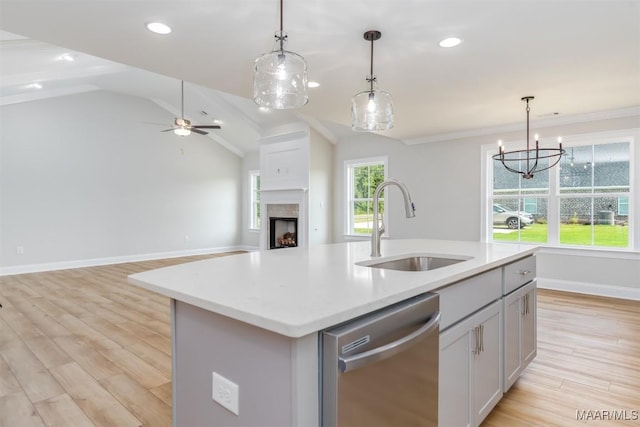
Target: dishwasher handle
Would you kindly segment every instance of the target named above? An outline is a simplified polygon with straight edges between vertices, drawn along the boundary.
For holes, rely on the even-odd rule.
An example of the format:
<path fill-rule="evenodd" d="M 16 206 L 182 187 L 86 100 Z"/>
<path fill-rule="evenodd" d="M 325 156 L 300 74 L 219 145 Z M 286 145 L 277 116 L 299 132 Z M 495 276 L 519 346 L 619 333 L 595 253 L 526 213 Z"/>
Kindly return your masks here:
<path fill-rule="evenodd" d="M 422 326 L 410 334 L 403 337 L 397 340 L 382 346 L 374 348 L 365 352 L 350 356 L 342 357 L 338 357 L 338 364 L 340 372 L 345 372 L 354 370 L 388 358 L 397 354 L 412 346 L 417 341 L 429 334 L 434 330 L 439 330 L 440 312 L 437 312 Z"/>

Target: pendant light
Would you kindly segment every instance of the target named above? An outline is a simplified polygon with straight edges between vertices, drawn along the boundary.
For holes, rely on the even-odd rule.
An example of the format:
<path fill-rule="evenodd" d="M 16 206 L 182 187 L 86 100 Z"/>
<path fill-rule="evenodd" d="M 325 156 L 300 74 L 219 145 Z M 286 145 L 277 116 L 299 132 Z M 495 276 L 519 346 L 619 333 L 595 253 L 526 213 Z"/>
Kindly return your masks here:
<path fill-rule="evenodd" d="M 260 107 L 272 109 L 287 109 L 303 107 L 308 101 L 308 85 L 307 64 L 304 58 L 296 53 L 285 50 L 284 46 L 287 41 L 287 35 L 283 30 L 283 0 L 280 0 L 280 30 L 275 33 L 276 43 L 273 51 L 259 56 L 254 63 L 254 100 Z"/>
<path fill-rule="evenodd" d="M 394 114 L 392 96 L 387 92 L 381 91 L 376 89 L 377 82 L 373 70 L 373 42 L 381 38 L 381 32 L 373 30 L 364 33 L 364 39 L 371 42 L 370 67 L 370 75 L 365 79 L 369 84 L 369 90 L 364 91 L 357 94 L 352 98 L 352 129 L 358 131 L 378 131 L 387 130 L 393 128 L 393 122 Z"/>
<path fill-rule="evenodd" d="M 529 179 L 533 178 L 535 173 L 547 170 L 555 166 L 560 160 L 565 151 L 562 147 L 562 138 L 558 137 L 559 148 L 540 148 L 538 135 L 534 135 L 535 143 L 535 148 L 530 148 L 530 140 L 529 115 L 530 111 L 529 102 L 535 98 L 532 96 L 525 96 L 520 99 L 526 102 L 526 150 L 518 150 L 506 151 L 502 141 L 498 141 L 499 153 L 492 156 L 492 159 L 500 161 L 507 170 L 521 175 L 523 179 Z M 548 161 L 541 162 L 541 160 L 548 159 Z M 522 170 L 518 167 L 522 165 Z"/>

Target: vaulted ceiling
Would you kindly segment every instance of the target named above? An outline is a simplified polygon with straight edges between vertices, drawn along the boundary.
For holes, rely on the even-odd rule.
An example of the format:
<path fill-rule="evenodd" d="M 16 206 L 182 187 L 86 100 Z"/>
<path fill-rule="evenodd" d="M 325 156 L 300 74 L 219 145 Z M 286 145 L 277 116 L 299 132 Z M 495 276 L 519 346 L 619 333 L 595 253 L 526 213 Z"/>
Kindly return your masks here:
<path fill-rule="evenodd" d="M 537 98 L 531 104 L 533 120 L 564 120 L 591 113 L 636 111 L 640 105 L 640 1 L 523 0 L 433 0 L 301 0 L 284 2 L 284 28 L 290 36 L 287 48 L 307 58 L 310 78 L 321 86 L 310 90 L 310 102 L 300 110 L 260 112 L 252 100 L 252 67 L 255 57 L 273 49 L 273 35 L 278 26 L 278 1 L 236 0 L 115 1 L 111 0 L 2 0 L 0 27 L 2 33 L 0 100 L 2 104 L 99 88 L 148 97 L 175 114 L 179 111 L 179 80 L 184 78 L 187 114 L 194 121 L 220 119 L 225 127 L 216 137 L 243 153 L 251 149 L 264 130 L 303 118 L 336 139 L 350 134 L 350 96 L 366 88 L 365 78 L 369 71 L 369 44 L 361 37 L 366 30 L 379 29 L 383 37 L 375 44 L 374 69 L 380 88 L 393 94 L 396 111 L 396 127 L 383 135 L 413 143 L 472 133 L 479 130 L 524 122 L 524 105 L 519 98 L 530 94 Z M 148 21 L 161 21 L 172 27 L 172 33 L 164 36 L 151 33 L 144 26 Z M 459 36 L 464 43 L 448 50 L 437 45 L 446 36 Z M 58 59 L 67 52 L 75 56 L 73 62 Z M 42 90 L 28 86 L 34 83 L 42 84 Z"/>

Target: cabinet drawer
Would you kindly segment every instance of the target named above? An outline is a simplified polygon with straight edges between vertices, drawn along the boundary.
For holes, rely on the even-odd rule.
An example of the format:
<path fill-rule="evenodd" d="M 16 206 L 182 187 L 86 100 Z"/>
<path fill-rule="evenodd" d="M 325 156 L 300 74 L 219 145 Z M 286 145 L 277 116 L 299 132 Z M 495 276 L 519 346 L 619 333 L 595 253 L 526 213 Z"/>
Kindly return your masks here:
<path fill-rule="evenodd" d="M 536 277 L 536 256 L 529 256 L 520 260 L 507 265 L 504 268 L 504 284 L 503 295 L 506 295 L 526 283 L 532 280 Z"/>
<path fill-rule="evenodd" d="M 434 291 L 440 295 L 440 309 L 441 313 L 440 328 L 441 331 L 481 308 L 498 299 L 502 296 L 502 290 L 501 269 L 498 268 L 464 280 Z"/>

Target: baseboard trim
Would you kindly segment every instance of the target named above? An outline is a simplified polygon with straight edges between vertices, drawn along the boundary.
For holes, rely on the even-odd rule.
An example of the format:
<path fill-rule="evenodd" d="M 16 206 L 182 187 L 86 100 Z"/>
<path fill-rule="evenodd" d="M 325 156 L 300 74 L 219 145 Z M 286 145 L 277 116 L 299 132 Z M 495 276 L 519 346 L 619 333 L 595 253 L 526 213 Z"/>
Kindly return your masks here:
<path fill-rule="evenodd" d="M 578 293 L 631 300 L 636 300 L 640 301 L 640 288 L 634 288 L 601 284 L 579 282 L 551 279 L 537 278 L 537 284 L 538 288 Z"/>
<path fill-rule="evenodd" d="M 14 266 L 4 267 L 0 267 L 0 276 L 4 276 L 31 273 L 90 267 L 135 262 L 199 255 L 205 255 L 225 252 L 242 250 L 249 251 L 254 251 L 258 248 L 243 245 L 225 247 L 196 249 L 188 250 L 161 252 L 145 254 L 78 260 L 49 263 Z"/>

